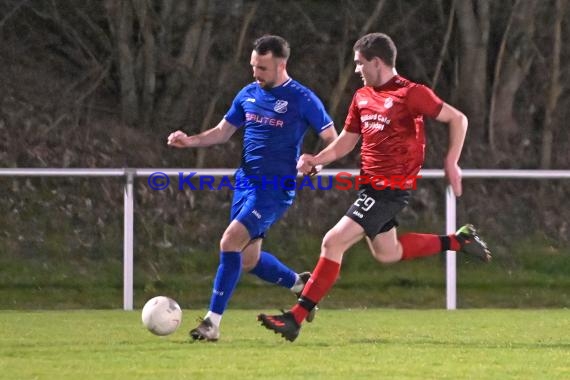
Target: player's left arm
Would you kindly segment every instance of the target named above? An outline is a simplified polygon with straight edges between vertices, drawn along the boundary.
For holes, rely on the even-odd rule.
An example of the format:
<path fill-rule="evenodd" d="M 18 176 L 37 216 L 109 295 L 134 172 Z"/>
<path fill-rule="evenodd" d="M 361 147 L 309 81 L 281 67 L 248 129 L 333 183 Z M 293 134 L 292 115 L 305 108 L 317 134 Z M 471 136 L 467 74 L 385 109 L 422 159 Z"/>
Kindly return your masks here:
<path fill-rule="evenodd" d="M 338 134 L 333 124 L 318 134 L 320 138 L 324 143 L 326 148 L 330 145 L 338 138 Z M 300 171 L 311 176 L 315 175 L 323 169 L 323 165 L 321 164 L 314 166 L 303 165 L 304 161 L 301 157 L 298 163 L 298 166 L 301 167 Z M 302 156 L 308 157 L 308 155 L 304 155 Z M 303 166 L 305 167 L 303 171 Z"/>
<path fill-rule="evenodd" d="M 468 118 L 460 111 L 447 103 L 443 103 L 441 110 L 435 120 L 448 124 L 449 128 L 449 139 L 448 150 L 444 160 L 444 170 L 447 178 L 456 196 L 462 195 L 461 170 L 458 164 L 465 138 L 468 126 Z"/>
<path fill-rule="evenodd" d="M 324 142 L 325 146 L 327 146 L 331 144 L 338 136 L 338 134 L 333 124 L 331 126 L 322 131 L 319 135 L 320 139 Z"/>
<path fill-rule="evenodd" d="M 300 106 L 302 115 L 307 123 L 309 125 L 317 132 L 321 140 L 325 143 L 325 147 L 329 146 L 337 139 L 338 135 L 333 121 L 326 111 L 322 101 L 312 91 L 308 91 L 306 95 L 309 97 L 306 100 L 302 101 Z M 305 170 L 301 170 L 304 174 L 315 175 L 321 170 L 323 165 L 315 165 Z"/>

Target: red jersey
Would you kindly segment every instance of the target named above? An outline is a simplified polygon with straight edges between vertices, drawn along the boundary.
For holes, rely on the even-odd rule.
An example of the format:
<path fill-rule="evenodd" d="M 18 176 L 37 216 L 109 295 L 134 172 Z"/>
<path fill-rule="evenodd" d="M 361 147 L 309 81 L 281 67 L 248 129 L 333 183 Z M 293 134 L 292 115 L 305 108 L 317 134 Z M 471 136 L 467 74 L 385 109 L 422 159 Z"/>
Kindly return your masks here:
<path fill-rule="evenodd" d="M 382 86 L 375 88 L 368 86 L 358 89 L 353 97 L 345 123 L 344 129 L 349 132 L 362 134 L 361 161 L 361 175 L 370 176 L 382 176 L 389 178 L 395 176 L 414 177 L 419 173 L 424 161 L 425 143 L 423 115 L 433 118 L 437 117 L 443 106 L 443 101 L 435 95 L 433 91 L 423 85 L 417 84 L 397 75 Z"/>

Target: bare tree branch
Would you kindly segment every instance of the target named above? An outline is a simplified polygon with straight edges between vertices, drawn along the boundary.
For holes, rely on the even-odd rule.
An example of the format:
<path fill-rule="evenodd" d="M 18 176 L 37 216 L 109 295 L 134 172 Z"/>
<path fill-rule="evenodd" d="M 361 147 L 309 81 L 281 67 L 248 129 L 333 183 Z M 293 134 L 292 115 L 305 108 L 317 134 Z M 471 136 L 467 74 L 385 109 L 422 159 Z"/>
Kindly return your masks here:
<path fill-rule="evenodd" d="M 235 51 L 233 62 L 234 64 L 238 64 L 241 56 L 241 54 L 244 48 L 245 42 L 246 37 L 249 26 L 251 24 L 259 6 L 259 1 L 256 1 L 250 8 L 243 21 L 238 40 L 237 47 Z"/>
<path fill-rule="evenodd" d="M 200 41 L 198 49 L 197 62 L 197 68 L 195 69 L 195 73 L 198 77 L 202 74 L 207 65 L 209 53 L 215 38 L 212 33 L 213 29 L 213 23 L 215 19 L 216 2 L 210 0 L 207 5 L 207 9 L 200 37 Z"/>
<path fill-rule="evenodd" d="M 235 50 L 234 59 L 230 62 L 226 62 L 222 68 L 219 75 L 216 90 L 208 105 L 205 117 L 204 117 L 199 131 L 204 131 L 212 125 L 212 121 L 217 104 L 222 94 L 222 89 L 231 70 L 238 62 L 242 52 L 246 34 L 254 18 L 259 6 L 259 1 L 256 1 L 246 14 L 242 23 L 238 39 L 237 49 Z M 206 150 L 199 150 L 196 159 L 196 167 L 200 168 L 204 166 L 206 155 Z"/>
<path fill-rule="evenodd" d="M 535 26 L 537 0 L 518 0 L 513 6 L 508 17 L 495 63 L 489 107 L 486 130 L 490 148 L 493 154 L 504 157 L 504 153 L 509 150 L 512 138 L 519 136 L 520 128 L 519 123 L 515 117 L 515 97 L 521 87 L 536 56 L 533 41 Z M 496 149 L 499 145 L 502 149 Z"/>
<path fill-rule="evenodd" d="M 480 143 L 484 141 L 484 130 L 487 105 L 487 65 L 489 30 L 490 23 L 489 12 L 489 0 L 461 0 L 456 3 L 456 13 L 460 35 L 460 56 L 461 62 L 458 62 L 458 103 L 469 119 L 472 138 Z"/>
<path fill-rule="evenodd" d="M 140 28 L 143 43 L 142 48 L 142 61 L 143 70 L 141 110 L 141 115 L 139 123 L 145 129 L 150 123 L 154 109 L 154 97 L 156 86 L 156 64 L 155 57 L 156 53 L 155 48 L 155 38 L 153 33 L 152 6 L 148 0 L 135 0 L 134 6 Z"/>
<path fill-rule="evenodd" d="M 490 103 L 490 107 L 488 121 L 488 128 L 487 128 L 489 144 L 492 152 L 495 152 L 495 142 L 494 117 L 497 91 L 500 81 L 500 77 L 502 65 L 508 38 L 513 21 L 514 15 L 517 10 L 521 0 L 517 0 L 512 9 L 509 15 L 509 18 L 502 37 L 500 46 L 495 65 Z"/>
<path fill-rule="evenodd" d="M 180 63 L 184 65 L 188 70 L 192 70 L 197 55 L 197 51 L 199 47 L 200 38 L 206 18 L 207 8 L 207 0 L 198 0 L 195 6 L 193 16 L 193 21 L 185 36 L 182 51 L 178 59 Z"/>
<path fill-rule="evenodd" d="M 353 62 L 351 61 L 347 63 L 339 74 L 335 88 L 332 92 L 328 107 L 329 113 L 334 120 L 338 107 L 347 84 L 353 72 Z M 359 32 L 359 37 L 369 32 L 372 27 L 377 20 L 387 0 L 381 0 L 376 3 L 376 6 Z"/>
<path fill-rule="evenodd" d="M 448 50 L 454 23 L 455 13 L 455 6 L 456 0 L 452 0 L 451 7 L 449 13 L 447 22 L 447 26 L 443 43 L 441 47 L 435 71 L 432 79 L 430 87 L 435 90 L 439 77 L 444 60 Z"/>
<path fill-rule="evenodd" d="M 567 0 L 556 0 L 554 23 L 552 62 L 552 66 L 550 78 L 550 84 L 547 96 L 547 101 L 543 126 L 543 136 L 541 150 L 541 159 L 540 168 L 547 169 L 551 167 L 552 163 L 553 139 L 553 115 L 556 109 L 559 97 L 562 91 L 562 87 L 560 81 L 560 68 L 562 41 L 562 23 L 567 2 Z"/>
<path fill-rule="evenodd" d="M 2 29 L 6 21 L 12 17 L 20 8 L 26 4 L 29 0 L 22 0 L 0 20 L 0 29 Z"/>
<path fill-rule="evenodd" d="M 297 1 L 293 2 L 293 6 L 299 13 L 302 17 L 305 22 L 304 24 L 307 28 L 310 33 L 315 36 L 321 41 L 325 43 L 328 43 L 331 37 L 326 33 L 320 31 L 311 18 L 307 13 L 302 5 Z"/>
<path fill-rule="evenodd" d="M 130 0 L 121 0 L 117 1 L 111 0 L 107 0 L 106 6 L 112 26 L 116 36 L 116 40 L 121 97 L 121 114 L 124 122 L 132 126 L 138 120 L 138 99 L 133 54 L 130 43 L 133 32 L 133 11 Z"/>

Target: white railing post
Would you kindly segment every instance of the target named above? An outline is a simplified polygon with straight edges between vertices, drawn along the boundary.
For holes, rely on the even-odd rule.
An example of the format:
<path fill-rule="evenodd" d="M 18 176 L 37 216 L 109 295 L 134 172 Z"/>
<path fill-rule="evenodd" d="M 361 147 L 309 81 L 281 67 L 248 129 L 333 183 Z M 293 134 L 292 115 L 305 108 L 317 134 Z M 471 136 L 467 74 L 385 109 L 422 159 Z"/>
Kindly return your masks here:
<path fill-rule="evenodd" d="M 135 174 L 135 170 L 125 170 L 126 180 L 124 191 L 124 225 L 123 278 L 124 282 L 123 287 L 123 310 L 133 310 L 133 264 L 134 216 L 134 208 L 133 187 Z"/>
<path fill-rule="evenodd" d="M 449 310 L 455 310 L 456 308 L 456 253 L 453 251 L 446 251 L 446 308 Z M 446 191 L 446 233 L 449 234 L 456 232 L 456 198 L 451 186 L 447 186 Z"/>

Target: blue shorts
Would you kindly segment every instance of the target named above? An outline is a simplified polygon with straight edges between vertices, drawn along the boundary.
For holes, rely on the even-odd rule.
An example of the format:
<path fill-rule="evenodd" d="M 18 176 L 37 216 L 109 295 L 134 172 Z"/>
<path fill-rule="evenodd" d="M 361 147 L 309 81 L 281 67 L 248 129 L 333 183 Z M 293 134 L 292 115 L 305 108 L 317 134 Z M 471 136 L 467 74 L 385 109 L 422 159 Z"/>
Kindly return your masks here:
<path fill-rule="evenodd" d="M 258 238 L 263 238 L 266 231 L 283 216 L 286 210 L 292 205 L 294 197 L 291 192 L 278 189 L 275 190 L 263 189 L 258 186 L 251 186 L 246 188 L 236 188 L 234 192 L 230 217 L 231 221 L 236 220 L 243 224 L 247 229 L 252 240 Z"/>

